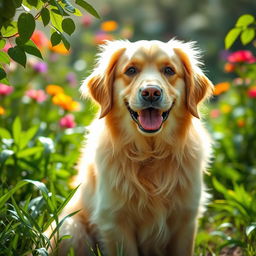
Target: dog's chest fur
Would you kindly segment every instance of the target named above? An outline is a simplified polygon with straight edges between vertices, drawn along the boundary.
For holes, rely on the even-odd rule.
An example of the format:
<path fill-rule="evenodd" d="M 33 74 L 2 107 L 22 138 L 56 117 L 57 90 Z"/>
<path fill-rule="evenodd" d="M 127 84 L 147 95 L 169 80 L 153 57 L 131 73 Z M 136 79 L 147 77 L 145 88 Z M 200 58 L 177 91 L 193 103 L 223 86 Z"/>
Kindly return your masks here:
<path fill-rule="evenodd" d="M 197 168 L 197 162 L 191 158 L 195 164 L 191 169 L 191 162 L 187 159 L 183 159 L 182 164 L 172 155 L 159 159 L 151 157 L 143 161 L 134 161 L 124 156 L 126 152 L 122 152 L 114 161 L 101 161 L 98 168 L 101 173 L 101 180 L 98 185 L 97 197 L 101 203 L 95 209 L 95 223 L 107 223 L 106 228 L 114 228 L 117 225 L 129 226 L 133 231 L 138 243 L 142 247 L 151 243 L 157 245 L 156 251 L 164 248 L 165 244 L 176 231 L 176 226 L 180 226 L 180 222 L 188 215 L 196 215 L 200 199 L 201 175 Z M 105 155 L 106 159 L 111 159 Z M 193 178 L 193 187 L 191 180 Z M 190 166 L 190 170 L 186 169 Z M 187 175 L 188 171 L 191 174 Z M 101 225 L 100 228 L 105 228 Z M 102 159 L 102 156 L 98 156 Z"/>

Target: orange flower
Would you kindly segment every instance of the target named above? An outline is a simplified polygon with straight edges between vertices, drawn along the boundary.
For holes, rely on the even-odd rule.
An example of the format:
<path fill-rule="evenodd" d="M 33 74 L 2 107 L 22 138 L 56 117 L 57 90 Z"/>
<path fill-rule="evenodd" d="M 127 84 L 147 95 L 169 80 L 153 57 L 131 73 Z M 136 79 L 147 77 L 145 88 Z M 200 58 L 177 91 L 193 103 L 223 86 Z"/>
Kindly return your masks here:
<path fill-rule="evenodd" d="M 4 115 L 5 113 L 5 109 L 4 108 L 0 106 L 0 115 Z"/>
<path fill-rule="evenodd" d="M 63 88 L 57 85 L 56 85 L 51 84 L 46 87 L 46 92 L 50 95 L 54 96 L 58 94 L 62 94 L 61 93 L 63 94 L 64 92 Z"/>
<path fill-rule="evenodd" d="M 113 31 L 115 31 L 118 27 L 118 25 L 116 21 L 110 20 L 108 21 L 106 21 L 101 24 L 101 30 L 108 32 Z"/>
<path fill-rule="evenodd" d="M 243 127 L 245 126 L 245 121 L 243 119 L 239 119 L 238 121 L 237 119 L 237 123 L 238 127 L 242 128 Z"/>
<path fill-rule="evenodd" d="M 227 89 L 228 91 L 230 87 L 230 83 L 226 82 L 221 82 L 223 83 L 216 84 L 214 88 L 214 93 L 212 94 L 217 95 L 219 95 L 227 91 Z"/>
<path fill-rule="evenodd" d="M 31 37 L 31 40 L 38 46 L 36 47 L 42 48 L 47 46 L 48 44 L 48 40 L 44 33 L 42 31 L 38 30 L 34 31 L 34 32 Z"/>
<path fill-rule="evenodd" d="M 55 95 L 52 100 L 54 104 L 59 106 L 63 108 L 65 110 L 72 111 L 79 110 L 79 103 L 75 101 L 69 96 L 63 93 L 61 93 L 56 95 Z"/>
<path fill-rule="evenodd" d="M 64 55 L 68 55 L 70 52 L 70 50 L 67 50 L 64 45 L 65 44 L 61 43 L 55 46 L 51 46 L 53 45 L 49 42 L 48 44 L 48 48 L 52 51 L 59 54 Z"/>
<path fill-rule="evenodd" d="M 224 66 L 224 71 L 227 73 L 233 72 L 235 69 L 235 65 L 230 63 L 226 63 Z"/>

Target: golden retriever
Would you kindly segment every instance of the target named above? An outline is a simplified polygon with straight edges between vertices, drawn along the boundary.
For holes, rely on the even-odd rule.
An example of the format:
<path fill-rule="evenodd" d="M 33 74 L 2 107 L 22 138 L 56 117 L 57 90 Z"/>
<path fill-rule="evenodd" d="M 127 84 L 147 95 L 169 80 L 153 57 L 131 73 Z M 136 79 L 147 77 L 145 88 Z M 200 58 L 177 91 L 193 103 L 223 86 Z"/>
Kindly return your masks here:
<path fill-rule="evenodd" d="M 191 42 L 186 44 L 175 39 L 165 43 L 158 41 L 140 41 L 136 42 L 122 41 L 107 42 L 101 48 L 96 67 L 92 73 L 84 82 L 81 89 L 83 95 L 88 95 L 100 105 L 101 109 L 98 119 L 91 124 L 85 146 L 80 159 L 77 180 L 81 185 L 75 196 L 63 212 L 62 217 L 79 209 L 81 211 L 65 221 L 60 231 L 61 235 L 69 235 L 73 238 L 63 240 L 59 250 L 59 255 L 66 255 L 71 247 L 77 255 L 91 255 L 91 249 L 99 246 L 104 255 L 113 256 L 117 255 L 132 256 L 193 256 L 194 240 L 199 212 L 205 197 L 202 175 L 206 168 L 210 156 L 211 146 L 210 139 L 199 118 L 198 104 L 202 102 L 211 94 L 213 86 L 200 68 L 201 64 L 198 58 L 200 53 Z"/>

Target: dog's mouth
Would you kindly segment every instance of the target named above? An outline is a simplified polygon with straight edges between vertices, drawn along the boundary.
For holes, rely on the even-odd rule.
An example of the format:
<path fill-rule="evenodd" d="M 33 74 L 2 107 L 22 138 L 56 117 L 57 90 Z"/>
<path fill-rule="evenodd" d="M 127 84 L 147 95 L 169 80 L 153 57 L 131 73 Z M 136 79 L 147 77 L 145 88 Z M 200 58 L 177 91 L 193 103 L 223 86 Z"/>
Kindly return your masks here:
<path fill-rule="evenodd" d="M 174 106 L 174 102 L 172 105 L 168 110 L 163 112 L 159 109 L 158 109 L 151 107 L 144 109 L 141 110 L 137 112 L 132 109 L 131 108 L 128 103 L 129 102 L 125 102 L 127 108 L 132 118 L 137 124 L 140 129 L 144 132 L 149 133 L 154 133 L 160 130 L 164 121 L 166 121 L 172 108 Z"/>

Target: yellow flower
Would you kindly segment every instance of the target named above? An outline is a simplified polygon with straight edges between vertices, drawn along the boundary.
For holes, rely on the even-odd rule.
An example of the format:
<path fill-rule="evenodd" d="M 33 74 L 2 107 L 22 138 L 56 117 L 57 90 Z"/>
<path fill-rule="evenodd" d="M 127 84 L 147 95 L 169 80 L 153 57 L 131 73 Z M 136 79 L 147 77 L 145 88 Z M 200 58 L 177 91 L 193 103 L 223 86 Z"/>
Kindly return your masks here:
<path fill-rule="evenodd" d="M 106 21 L 101 24 L 101 30 L 105 31 L 106 32 L 115 31 L 118 27 L 118 23 L 116 21 L 110 20 L 108 21 Z"/>
<path fill-rule="evenodd" d="M 215 95 L 219 95 L 228 90 L 229 90 L 230 86 L 230 83 L 226 82 L 223 82 L 215 85 L 213 94 Z"/>
<path fill-rule="evenodd" d="M 46 87 L 46 92 L 50 95 L 54 96 L 58 94 L 62 94 L 61 93 L 63 94 L 64 92 L 63 88 L 57 85 L 56 85 L 51 84 Z"/>
<path fill-rule="evenodd" d="M 0 115 L 4 115 L 5 113 L 5 109 L 4 108 L 0 106 Z"/>
<path fill-rule="evenodd" d="M 56 95 L 55 95 L 52 100 L 54 104 L 59 106 L 66 110 L 70 111 L 79 110 L 79 106 L 80 107 L 78 102 L 74 101 L 73 100 L 71 97 L 63 93 L 61 93 Z"/>
<path fill-rule="evenodd" d="M 230 112 L 232 110 L 231 106 L 227 104 L 224 104 L 220 107 L 222 112 L 226 114 Z"/>
<path fill-rule="evenodd" d="M 68 55 L 70 52 L 70 50 L 67 50 L 64 45 L 65 44 L 61 43 L 55 46 L 51 46 L 53 45 L 49 42 L 48 47 L 50 50 L 56 53 L 63 55 Z"/>

